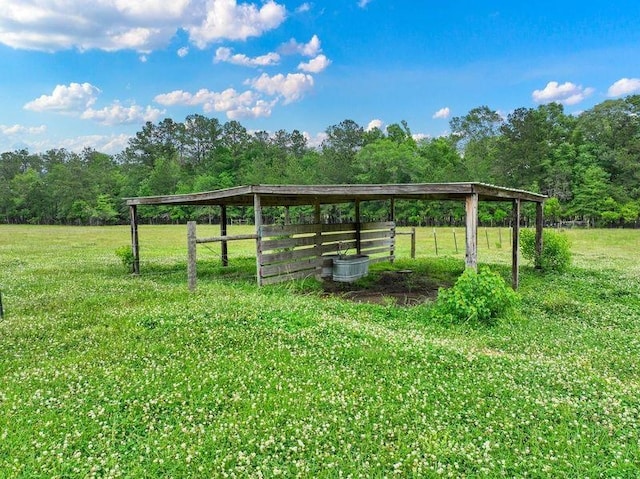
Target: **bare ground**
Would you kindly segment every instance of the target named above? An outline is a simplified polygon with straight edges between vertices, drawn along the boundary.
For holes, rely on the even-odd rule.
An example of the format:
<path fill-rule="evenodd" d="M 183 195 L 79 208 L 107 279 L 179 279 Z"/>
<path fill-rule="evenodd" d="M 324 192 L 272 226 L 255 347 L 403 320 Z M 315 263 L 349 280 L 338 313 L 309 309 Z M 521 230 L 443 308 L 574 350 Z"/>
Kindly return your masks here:
<path fill-rule="evenodd" d="M 451 285 L 439 282 L 423 274 L 419 274 L 411 270 L 400 270 L 398 271 L 387 271 L 372 273 L 365 278 L 353 283 L 344 283 L 327 280 L 323 283 L 325 295 L 336 295 L 355 302 L 382 304 L 396 304 L 400 306 L 413 306 L 436 299 L 439 287 L 447 287 Z"/>

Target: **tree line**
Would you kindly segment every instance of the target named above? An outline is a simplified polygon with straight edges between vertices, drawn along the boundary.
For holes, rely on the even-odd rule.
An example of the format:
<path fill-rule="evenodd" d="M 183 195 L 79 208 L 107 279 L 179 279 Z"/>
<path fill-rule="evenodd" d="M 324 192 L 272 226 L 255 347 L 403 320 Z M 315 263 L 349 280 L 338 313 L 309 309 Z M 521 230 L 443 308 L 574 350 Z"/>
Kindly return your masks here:
<path fill-rule="evenodd" d="M 607 100 L 578 115 L 567 115 L 561 104 L 553 103 L 531 108 L 518 108 L 505 117 L 483 105 L 450 120 L 450 135 L 416 140 L 406 121 L 369 130 L 349 119 L 326 128 L 326 138 L 319 147 L 310 147 L 301 131 L 250 132 L 238 121 L 224 122 L 194 113 L 180 123 L 168 118 L 157 123 L 147 122 L 120 153 L 111 156 L 88 148 L 78 154 L 59 148 L 40 153 L 19 150 L 0 154 L 0 222 L 46 224 L 113 224 L 129 221 L 123 197 L 188 193 L 251 184 L 421 183 L 475 181 L 539 192 L 550 196 L 544 207 L 547 220 L 553 223 L 569 222 L 593 226 L 637 226 L 640 218 L 640 94 L 620 99 Z M 456 202 L 396 202 L 396 219 L 402 224 L 456 224 L 464 221 L 464 206 Z M 215 221 L 219 212 L 211 207 L 149 207 L 138 210 L 142 219 L 151 222 L 174 222 L 192 219 Z M 480 222 L 487 224 L 503 224 L 509 221 L 509 205 L 481 205 Z M 388 205 L 371 203 L 363 211 L 372 218 L 384 216 Z M 250 208 L 232 208 L 228 215 L 233 219 L 252 218 Z M 338 217 L 349 214 L 346 207 L 334 206 L 326 214 Z M 276 221 L 285 214 L 280 208 L 269 212 Z M 307 208 L 294 211 L 302 219 L 312 214 Z"/>

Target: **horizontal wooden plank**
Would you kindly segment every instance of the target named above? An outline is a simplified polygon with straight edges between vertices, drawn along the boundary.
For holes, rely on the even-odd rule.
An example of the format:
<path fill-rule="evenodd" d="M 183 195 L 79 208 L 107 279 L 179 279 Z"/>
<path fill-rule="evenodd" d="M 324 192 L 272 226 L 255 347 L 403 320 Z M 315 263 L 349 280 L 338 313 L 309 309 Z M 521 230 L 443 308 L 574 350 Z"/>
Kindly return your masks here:
<path fill-rule="evenodd" d="M 367 223 L 362 223 L 361 226 L 361 230 L 370 230 L 385 229 L 389 229 L 396 226 L 394 222 L 369 222 Z"/>
<path fill-rule="evenodd" d="M 367 231 L 361 232 L 361 240 L 377 239 L 386 238 L 390 238 L 394 237 L 394 232 L 387 230 L 383 230 L 379 231 Z"/>
<path fill-rule="evenodd" d="M 325 224 L 287 225 L 266 225 L 261 227 L 261 232 L 263 237 L 304 234 L 311 234 L 320 231 L 328 234 L 349 231 L 356 231 L 356 223 L 334 223 L 332 224 Z M 361 231 L 393 230 L 395 226 L 395 222 L 368 222 L 361 224 Z"/>
<path fill-rule="evenodd" d="M 313 258 L 299 261 L 269 265 L 265 265 L 261 267 L 262 276 L 267 277 L 275 275 L 286 274 L 304 270 L 314 269 L 320 266 L 318 258 Z"/>
<path fill-rule="evenodd" d="M 394 240 L 392 239 L 383 239 L 379 240 L 361 241 L 361 249 L 379 247 L 386 247 L 388 248 L 394 245 Z"/>
<path fill-rule="evenodd" d="M 322 243 L 324 244 L 341 242 L 342 241 L 347 241 L 352 240 L 356 238 L 356 232 L 346 232 L 344 233 L 335 234 L 329 235 L 322 235 Z"/>
<path fill-rule="evenodd" d="M 338 243 L 328 243 L 322 245 L 321 250 L 323 254 L 330 253 L 338 253 Z M 356 247 L 356 242 L 354 238 L 353 240 L 347 241 L 342 242 L 340 246 L 343 252 L 348 250 L 355 251 Z"/>
<path fill-rule="evenodd" d="M 217 242 L 228 241 L 257 239 L 257 234 L 243 234 L 241 235 L 231 235 L 221 236 L 206 238 L 197 238 L 196 241 L 197 244 Z"/>
<path fill-rule="evenodd" d="M 293 273 L 279 275 L 268 277 L 263 277 L 261 280 L 261 284 L 266 285 L 275 284 L 292 280 L 301 279 L 312 278 L 316 276 L 318 270 L 307 270 L 305 271 L 300 271 Z"/>
<path fill-rule="evenodd" d="M 262 252 L 268 251 L 276 249 L 291 248 L 314 245 L 316 240 L 315 236 L 307 236 L 309 237 L 286 238 L 282 239 L 261 241 L 261 248 Z"/>
<path fill-rule="evenodd" d="M 355 223 L 336 223 L 332 224 L 322 224 L 322 232 L 327 233 L 345 231 L 355 231 L 356 227 Z"/>
<path fill-rule="evenodd" d="M 313 224 L 305 224 L 303 225 L 265 225 L 261 227 L 261 233 L 262 237 L 283 236 L 291 236 L 301 234 L 307 234 L 319 232 L 323 225 Z"/>
<path fill-rule="evenodd" d="M 275 253 L 269 253 L 261 255 L 261 264 L 271 264 L 279 262 L 296 260 L 306 258 L 316 257 L 317 253 L 315 247 L 300 248 L 292 250 Z"/>
<path fill-rule="evenodd" d="M 337 223 L 333 224 L 316 224 L 294 225 L 265 225 L 261 227 L 261 237 L 288 236 L 311 234 L 321 231 L 325 235 L 330 236 L 335 233 L 339 233 L 349 231 L 356 232 L 356 223 Z M 395 222 L 370 222 L 361 224 L 361 232 L 382 230 L 391 231 L 395 228 Z"/>

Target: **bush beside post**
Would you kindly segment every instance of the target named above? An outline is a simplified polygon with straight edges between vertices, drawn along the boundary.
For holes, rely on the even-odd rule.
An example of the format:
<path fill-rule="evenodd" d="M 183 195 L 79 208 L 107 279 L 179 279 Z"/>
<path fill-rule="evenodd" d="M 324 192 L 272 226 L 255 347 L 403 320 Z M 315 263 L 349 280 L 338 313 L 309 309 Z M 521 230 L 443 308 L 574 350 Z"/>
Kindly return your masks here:
<path fill-rule="evenodd" d="M 568 237 L 564 234 L 548 230 L 543 230 L 543 246 L 541 255 L 536 263 L 535 236 L 535 232 L 530 230 L 522 230 L 520 240 L 520 249 L 524 258 L 534 264 L 538 264 L 540 268 L 543 272 L 563 272 L 570 266 L 572 257 L 570 249 L 570 245 Z"/>

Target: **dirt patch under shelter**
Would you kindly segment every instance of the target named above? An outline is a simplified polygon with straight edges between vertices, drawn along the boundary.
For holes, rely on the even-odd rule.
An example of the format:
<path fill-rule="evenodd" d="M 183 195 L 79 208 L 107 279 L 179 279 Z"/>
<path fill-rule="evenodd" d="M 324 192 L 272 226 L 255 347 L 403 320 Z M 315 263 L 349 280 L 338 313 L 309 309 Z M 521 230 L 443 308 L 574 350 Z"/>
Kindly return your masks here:
<path fill-rule="evenodd" d="M 338 282 L 330 280 L 323 281 L 323 289 L 325 294 L 338 296 L 355 302 L 379 304 L 395 304 L 399 306 L 414 306 L 436 299 L 439 287 L 450 287 L 451 283 L 446 283 L 410 270 L 399 270 L 395 271 L 388 271 L 374 272 L 356 282 L 350 283 Z"/>

